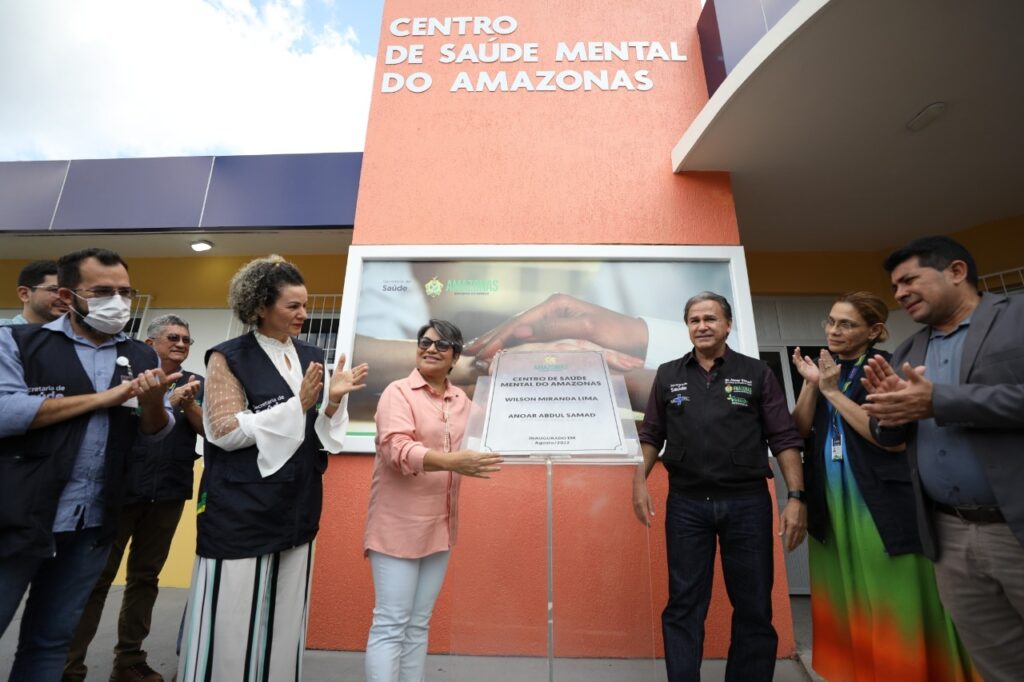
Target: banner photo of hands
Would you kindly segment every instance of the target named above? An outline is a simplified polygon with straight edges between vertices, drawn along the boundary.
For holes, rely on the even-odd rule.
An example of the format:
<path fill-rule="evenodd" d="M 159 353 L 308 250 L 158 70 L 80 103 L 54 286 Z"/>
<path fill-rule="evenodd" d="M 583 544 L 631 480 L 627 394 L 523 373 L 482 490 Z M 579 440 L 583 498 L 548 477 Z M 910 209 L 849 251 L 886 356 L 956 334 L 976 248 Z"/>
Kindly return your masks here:
<path fill-rule="evenodd" d="M 472 398 L 479 377 L 489 375 L 497 355 L 503 351 L 600 351 L 611 372 L 624 379 L 635 420 L 641 420 L 657 366 L 688 353 L 692 347 L 682 313 L 686 299 L 703 291 L 714 291 L 728 298 L 736 311 L 730 343 L 734 349 L 756 348 L 745 265 L 741 247 L 521 246 L 486 246 L 351 247 L 348 260 L 341 328 L 355 333 L 339 339 L 339 352 L 345 352 L 354 365 L 366 362 L 372 369 L 367 389 L 350 395 L 348 408 L 351 419 L 346 451 L 373 452 L 375 406 L 382 391 L 393 381 L 408 376 L 415 366 L 416 332 L 432 318 L 448 320 L 460 328 L 466 341 L 448 379 Z"/>

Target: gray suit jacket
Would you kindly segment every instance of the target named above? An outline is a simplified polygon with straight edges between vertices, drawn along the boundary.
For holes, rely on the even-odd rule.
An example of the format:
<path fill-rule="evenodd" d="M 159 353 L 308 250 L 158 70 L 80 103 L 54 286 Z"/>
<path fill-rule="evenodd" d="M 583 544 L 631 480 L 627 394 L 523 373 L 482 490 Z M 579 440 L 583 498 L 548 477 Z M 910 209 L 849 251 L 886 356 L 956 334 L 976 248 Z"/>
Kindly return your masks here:
<path fill-rule="evenodd" d="M 984 293 L 972 317 L 964 344 L 958 385 L 934 385 L 933 400 L 934 417 L 939 426 L 960 426 L 968 429 L 1001 509 L 1014 535 L 1024 546 L 1024 295 L 1011 297 Z M 939 552 L 931 518 L 931 502 L 923 492 L 918 471 L 916 444 L 916 423 L 902 428 L 880 428 L 872 419 L 872 427 L 880 443 L 891 446 L 906 441 L 915 496 L 918 523 L 924 554 L 934 560 Z M 898 370 L 905 361 L 916 367 L 923 364 L 931 330 L 927 326 L 908 339 L 894 352 L 892 366 Z"/>

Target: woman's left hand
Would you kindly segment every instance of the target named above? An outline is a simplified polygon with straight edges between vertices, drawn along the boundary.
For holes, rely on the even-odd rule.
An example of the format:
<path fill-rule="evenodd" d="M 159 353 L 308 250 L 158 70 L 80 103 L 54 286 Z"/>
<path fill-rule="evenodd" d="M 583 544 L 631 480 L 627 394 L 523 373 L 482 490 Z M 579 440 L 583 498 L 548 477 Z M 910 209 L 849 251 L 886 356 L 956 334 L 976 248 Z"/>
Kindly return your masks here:
<path fill-rule="evenodd" d="M 838 390 L 838 382 L 841 368 L 834 360 L 831 354 L 825 349 L 821 349 L 818 365 L 819 373 L 819 388 L 823 394 Z"/>
<path fill-rule="evenodd" d="M 368 363 L 363 363 L 348 370 L 335 370 L 330 379 L 329 394 L 329 401 L 333 403 L 339 403 L 348 393 L 365 388 L 368 371 Z M 341 353 L 336 367 L 343 368 L 346 361 L 345 355 Z"/>

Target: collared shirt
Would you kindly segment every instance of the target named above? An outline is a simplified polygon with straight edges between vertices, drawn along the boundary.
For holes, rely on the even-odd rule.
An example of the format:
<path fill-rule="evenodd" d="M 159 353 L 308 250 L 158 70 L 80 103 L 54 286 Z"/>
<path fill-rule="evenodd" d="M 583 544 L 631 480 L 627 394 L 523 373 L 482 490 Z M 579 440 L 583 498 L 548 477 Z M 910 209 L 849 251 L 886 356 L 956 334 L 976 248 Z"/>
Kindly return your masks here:
<path fill-rule="evenodd" d="M 53 527 L 54 533 L 99 526 L 103 523 L 103 491 L 106 445 L 110 420 L 106 410 L 97 410 L 91 413 L 70 477 L 61 494 Z M 9 331 L 0 330 L 0 438 L 26 433 L 46 397 L 29 395 L 17 346 Z M 117 355 L 116 344 L 128 338 L 121 332 L 98 346 L 75 332 L 66 314 L 42 327 L 61 332 L 74 342 L 77 357 L 97 393 L 110 387 Z M 173 428 L 174 418 L 166 393 L 163 404 L 169 420 L 161 431 L 151 435 L 139 434 L 142 442 L 162 440 Z"/>
<path fill-rule="evenodd" d="M 20 312 L 19 314 L 12 318 L 0 318 L 0 326 L 7 326 L 27 324 L 29 323 Z"/>
<path fill-rule="evenodd" d="M 917 422 L 917 459 L 922 484 L 929 497 L 937 502 L 953 506 L 994 506 L 998 504 L 984 468 L 975 452 L 968 432 L 962 427 L 937 425 L 934 417 Z M 960 371 L 963 348 L 970 324 L 969 317 L 947 334 L 932 328 L 925 358 L 925 377 L 934 384 L 960 385 Z"/>
<path fill-rule="evenodd" d="M 402 558 L 418 558 L 451 548 L 456 539 L 458 493 L 460 476 L 447 471 L 424 472 L 424 457 L 429 450 L 452 452 L 460 450 L 472 404 L 461 389 L 448 382 L 443 395 L 436 394 L 415 368 L 408 377 L 391 383 L 381 395 L 376 412 L 376 453 L 364 544 L 364 549 Z"/>

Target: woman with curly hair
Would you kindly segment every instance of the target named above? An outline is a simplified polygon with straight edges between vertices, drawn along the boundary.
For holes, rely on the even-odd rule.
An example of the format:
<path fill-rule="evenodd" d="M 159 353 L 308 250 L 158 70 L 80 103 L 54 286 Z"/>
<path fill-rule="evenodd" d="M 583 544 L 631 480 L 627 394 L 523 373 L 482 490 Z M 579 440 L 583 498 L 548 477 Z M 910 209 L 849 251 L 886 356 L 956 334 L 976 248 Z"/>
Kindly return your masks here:
<path fill-rule="evenodd" d="M 345 357 L 339 357 L 337 369 L 325 383 L 324 356 L 321 349 L 296 339 L 306 318 L 307 293 L 300 270 L 277 255 L 251 261 L 237 272 L 230 284 L 229 303 L 241 322 L 255 326 L 253 331 L 213 347 L 206 355 L 207 376 L 203 409 L 206 434 L 204 469 L 197 502 L 197 552 L 183 634 L 177 679 L 181 682 L 224 680 L 300 680 L 305 637 L 314 540 L 319 526 L 327 453 L 340 451 L 348 420 L 347 393 L 362 388 L 368 371 L 365 364 L 343 372 Z"/>

